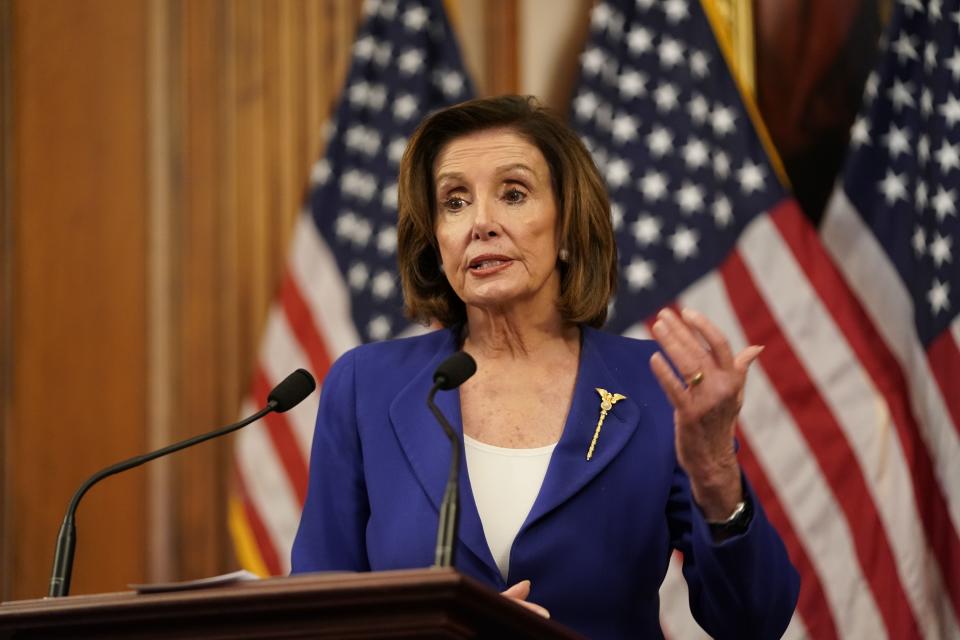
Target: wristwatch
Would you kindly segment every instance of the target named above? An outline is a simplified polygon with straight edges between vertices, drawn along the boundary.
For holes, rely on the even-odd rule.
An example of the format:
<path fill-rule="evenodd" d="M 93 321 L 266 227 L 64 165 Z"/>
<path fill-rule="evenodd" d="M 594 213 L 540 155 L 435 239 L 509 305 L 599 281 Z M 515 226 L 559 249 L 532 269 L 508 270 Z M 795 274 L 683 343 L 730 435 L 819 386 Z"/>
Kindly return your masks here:
<path fill-rule="evenodd" d="M 744 500 L 738 503 L 732 513 L 726 520 L 715 522 L 708 521 L 707 523 L 714 538 L 720 540 L 726 539 L 744 533 L 752 520 L 753 510 L 749 496 L 745 494 Z"/>

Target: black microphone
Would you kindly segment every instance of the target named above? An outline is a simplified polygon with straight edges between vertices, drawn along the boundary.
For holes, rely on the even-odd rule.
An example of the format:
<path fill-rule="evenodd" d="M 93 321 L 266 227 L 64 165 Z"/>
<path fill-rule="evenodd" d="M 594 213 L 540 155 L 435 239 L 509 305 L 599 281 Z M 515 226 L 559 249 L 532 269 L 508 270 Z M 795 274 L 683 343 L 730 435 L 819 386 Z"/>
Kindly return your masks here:
<path fill-rule="evenodd" d="M 211 432 L 190 438 L 167 446 L 158 450 L 117 463 L 96 473 L 84 482 L 72 497 L 58 534 L 53 568 L 51 576 L 48 597 L 67 596 L 69 592 L 76 539 L 75 515 L 79 501 L 94 484 L 107 477 L 199 443 L 224 435 L 241 428 L 272 412 L 282 413 L 296 406 L 315 389 L 316 384 L 310 373 L 303 369 L 298 369 L 289 375 L 270 392 L 266 406 L 256 413 L 242 420 Z"/>
<path fill-rule="evenodd" d="M 451 390 L 457 388 L 476 372 L 476 363 L 470 355 L 462 351 L 458 351 L 442 362 L 437 368 L 433 377 L 434 383 L 428 396 L 427 404 L 451 442 L 452 453 L 449 476 L 440 508 L 434 567 L 452 567 L 458 527 L 458 505 L 460 452 L 459 439 L 450 424 L 434 402 L 434 398 L 438 390 Z"/>

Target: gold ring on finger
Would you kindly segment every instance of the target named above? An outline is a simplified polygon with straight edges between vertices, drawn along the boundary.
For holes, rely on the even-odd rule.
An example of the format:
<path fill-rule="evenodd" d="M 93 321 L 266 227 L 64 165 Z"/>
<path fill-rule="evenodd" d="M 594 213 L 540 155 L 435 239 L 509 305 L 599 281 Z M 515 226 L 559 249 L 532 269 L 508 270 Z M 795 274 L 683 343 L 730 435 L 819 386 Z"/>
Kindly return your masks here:
<path fill-rule="evenodd" d="M 688 387 L 693 387 L 697 386 L 703 382 L 704 378 L 704 373 L 701 371 L 697 371 L 689 378 L 688 383 Z"/>

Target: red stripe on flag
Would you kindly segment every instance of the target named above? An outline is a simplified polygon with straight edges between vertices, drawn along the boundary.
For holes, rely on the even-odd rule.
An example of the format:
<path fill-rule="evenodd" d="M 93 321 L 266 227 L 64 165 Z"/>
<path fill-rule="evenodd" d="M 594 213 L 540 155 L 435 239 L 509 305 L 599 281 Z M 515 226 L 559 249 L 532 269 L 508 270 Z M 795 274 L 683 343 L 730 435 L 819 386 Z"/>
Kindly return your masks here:
<path fill-rule="evenodd" d="M 234 487 L 241 500 L 247 521 L 262 559 L 270 574 L 274 576 L 282 574 L 282 568 L 277 551 L 271 538 L 255 505 L 252 501 L 247 490 L 241 470 L 237 468 L 234 477 Z"/>
<path fill-rule="evenodd" d="M 737 253 L 732 253 L 720 269 L 728 296 L 749 343 L 766 345 L 760 357 L 772 385 L 800 429 L 846 516 L 847 523 L 853 534 L 858 559 L 876 600 L 877 605 L 892 638 L 920 638 L 920 633 L 910 605 L 899 579 L 893 554 L 882 523 L 850 446 L 834 416 L 818 392 L 805 367 L 782 334 L 747 268 Z"/>
<path fill-rule="evenodd" d="M 286 418 L 283 414 L 271 413 L 264 418 L 269 436 L 286 474 L 294 493 L 297 497 L 300 505 L 304 504 L 308 482 L 308 465 Z M 270 386 L 262 367 L 258 366 L 254 374 L 253 395 L 263 403 L 270 390 Z"/>
<path fill-rule="evenodd" d="M 797 609 L 811 637 L 821 640 L 833 640 L 839 637 L 833 616 L 818 575 L 800 538 L 794 530 L 778 497 L 751 449 L 748 438 L 740 437 L 739 444 L 738 458 L 768 518 L 780 535 L 794 565 L 802 577 Z"/>
<path fill-rule="evenodd" d="M 318 330 L 310 309 L 304 300 L 297 283 L 293 278 L 292 271 L 288 270 L 284 279 L 280 295 L 281 304 L 288 323 L 294 336 L 309 360 L 312 371 L 317 380 L 321 380 L 331 365 L 330 350 Z"/>
<path fill-rule="evenodd" d="M 960 380 L 960 350 L 948 328 L 928 346 L 927 353 L 928 362 L 939 387 L 952 420 L 954 428 L 960 432 L 960 395 L 957 391 L 957 385 Z"/>
<path fill-rule="evenodd" d="M 956 612 L 960 617 L 960 538 L 951 520 L 946 498 L 934 475 L 934 465 L 920 432 L 916 417 L 909 403 L 909 387 L 899 363 L 820 242 L 813 240 L 808 223 L 792 200 L 775 208 L 771 217 L 805 274 L 889 408 L 911 476 L 913 497 L 929 543 L 940 563 L 942 577 Z M 949 381 L 960 379 L 960 357 L 948 330 L 930 349 L 928 356 L 946 402 L 953 403 L 952 411 L 957 410 L 960 394 L 950 390 Z"/>

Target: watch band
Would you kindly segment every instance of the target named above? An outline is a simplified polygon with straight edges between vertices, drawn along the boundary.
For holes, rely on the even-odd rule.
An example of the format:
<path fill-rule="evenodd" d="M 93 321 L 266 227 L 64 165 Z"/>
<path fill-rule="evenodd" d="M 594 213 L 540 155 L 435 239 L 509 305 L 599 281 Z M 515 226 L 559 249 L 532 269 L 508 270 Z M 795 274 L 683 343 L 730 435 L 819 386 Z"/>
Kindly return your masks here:
<path fill-rule="evenodd" d="M 745 495 L 744 500 L 738 503 L 733 512 L 727 519 L 717 522 L 707 522 L 712 535 L 716 538 L 723 539 L 741 534 L 746 531 L 752 519 L 752 504 L 747 495 Z"/>

